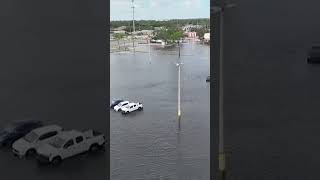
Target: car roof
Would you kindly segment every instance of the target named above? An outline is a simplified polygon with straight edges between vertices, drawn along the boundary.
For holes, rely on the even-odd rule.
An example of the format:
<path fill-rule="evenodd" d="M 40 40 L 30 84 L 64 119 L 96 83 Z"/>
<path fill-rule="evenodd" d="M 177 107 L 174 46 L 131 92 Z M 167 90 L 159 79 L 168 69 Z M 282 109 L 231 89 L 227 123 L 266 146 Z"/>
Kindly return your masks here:
<path fill-rule="evenodd" d="M 72 138 L 72 139 L 78 136 L 82 136 L 83 135 L 80 131 L 74 130 L 70 130 L 68 131 L 64 131 L 57 136 L 65 140 L 68 140 Z"/>
<path fill-rule="evenodd" d="M 131 106 L 132 105 L 136 105 L 138 103 L 130 103 L 127 105 Z"/>
<path fill-rule="evenodd" d="M 45 133 L 49 131 L 55 130 L 57 131 L 62 130 L 62 127 L 61 127 L 57 125 L 47 125 L 49 126 L 45 126 L 38 128 L 34 129 L 33 132 L 35 132 L 37 134 L 41 134 Z"/>

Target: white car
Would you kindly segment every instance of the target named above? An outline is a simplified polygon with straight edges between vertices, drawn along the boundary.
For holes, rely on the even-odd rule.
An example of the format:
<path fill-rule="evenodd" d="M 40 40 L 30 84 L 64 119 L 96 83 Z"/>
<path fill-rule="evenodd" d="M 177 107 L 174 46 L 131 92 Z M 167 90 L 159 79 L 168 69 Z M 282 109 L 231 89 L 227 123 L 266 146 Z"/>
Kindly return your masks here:
<path fill-rule="evenodd" d="M 12 146 L 13 153 L 19 157 L 34 155 L 36 152 L 36 148 L 43 144 L 47 143 L 48 142 L 63 130 L 63 128 L 57 125 L 47 125 L 49 126 L 44 126 L 33 130 L 23 137 L 14 142 Z"/>
<path fill-rule="evenodd" d="M 120 103 L 115 106 L 114 105 L 114 110 L 118 112 L 119 110 L 120 112 L 121 108 L 127 106 L 129 103 L 129 101 L 124 101 Z"/>
<path fill-rule="evenodd" d="M 126 106 L 121 108 L 122 114 L 126 114 L 137 110 L 143 110 L 143 106 L 142 104 L 138 102 L 139 103 L 130 103 Z"/>
<path fill-rule="evenodd" d="M 105 142 L 105 137 L 103 134 L 93 130 L 88 130 L 84 132 L 74 130 L 69 131 L 65 131 L 58 135 L 53 140 L 46 144 L 36 149 L 38 154 L 37 158 L 39 163 L 46 163 L 59 164 L 62 160 L 76 155 L 88 151 L 95 151 L 104 146 Z"/>

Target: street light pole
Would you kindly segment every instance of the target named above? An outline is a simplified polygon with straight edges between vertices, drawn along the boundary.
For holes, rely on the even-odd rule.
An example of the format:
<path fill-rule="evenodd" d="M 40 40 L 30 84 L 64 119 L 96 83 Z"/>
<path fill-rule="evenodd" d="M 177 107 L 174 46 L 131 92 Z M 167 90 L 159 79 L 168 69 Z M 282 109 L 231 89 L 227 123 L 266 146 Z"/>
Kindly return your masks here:
<path fill-rule="evenodd" d="M 219 164 L 218 170 L 219 168 L 220 178 L 223 180 L 225 180 L 226 176 L 225 164 L 226 164 L 225 156 L 224 143 L 224 95 L 223 91 L 224 93 L 223 66 L 224 68 L 223 64 L 224 46 L 223 41 L 224 36 L 223 35 L 224 17 L 224 13 L 225 9 L 234 7 L 236 5 L 234 4 L 227 4 L 229 5 L 225 5 L 222 7 L 216 7 L 218 6 L 213 7 L 213 10 L 220 14 L 220 33 L 219 62 L 219 72 L 220 70 L 219 77 L 219 154 L 218 158 Z"/>
<path fill-rule="evenodd" d="M 180 57 L 180 42 L 178 42 L 179 50 L 179 62 L 177 63 L 178 69 L 178 118 L 180 121 L 181 115 L 181 65 L 182 65 Z"/>
<path fill-rule="evenodd" d="M 180 68 L 181 64 L 179 61 L 178 70 L 178 116 L 179 120 L 181 116 L 181 66 Z"/>
<path fill-rule="evenodd" d="M 151 64 L 151 37 L 149 35 L 149 64 Z"/>
<path fill-rule="evenodd" d="M 135 26 L 134 13 L 134 0 L 132 0 L 133 15 L 133 27 L 132 36 L 133 48 L 135 54 L 135 49 L 134 40 Z"/>

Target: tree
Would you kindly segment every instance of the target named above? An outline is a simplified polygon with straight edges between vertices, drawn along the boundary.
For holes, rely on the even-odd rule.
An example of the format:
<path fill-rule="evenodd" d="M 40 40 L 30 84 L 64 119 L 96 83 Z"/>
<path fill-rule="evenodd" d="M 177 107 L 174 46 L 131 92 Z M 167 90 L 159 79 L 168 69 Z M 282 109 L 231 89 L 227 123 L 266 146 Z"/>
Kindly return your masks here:
<path fill-rule="evenodd" d="M 209 30 L 205 27 L 204 27 L 197 29 L 196 32 L 200 40 L 203 40 L 204 38 L 204 34 L 209 32 Z"/>
<path fill-rule="evenodd" d="M 169 34 L 169 39 L 174 42 L 179 42 L 184 36 L 182 31 L 176 30 L 172 32 Z"/>
<path fill-rule="evenodd" d="M 174 28 L 170 27 L 168 28 L 164 28 L 160 30 L 155 32 L 155 39 L 159 39 L 164 41 L 166 43 L 170 42 L 173 43 L 179 42 L 180 39 L 184 37 L 182 30 L 178 29 L 180 28 Z"/>
<path fill-rule="evenodd" d="M 120 40 L 124 38 L 125 36 L 125 34 L 123 33 L 116 33 L 114 36 L 118 43 L 119 51 L 120 49 Z"/>
<path fill-rule="evenodd" d="M 141 29 L 151 30 L 155 27 L 160 27 L 164 26 L 169 27 L 179 27 L 183 26 L 187 24 L 191 24 L 195 25 L 197 24 L 207 26 L 205 25 L 209 26 L 210 24 L 210 19 L 206 18 L 201 18 L 199 19 L 173 19 L 168 21 L 164 21 L 146 20 L 139 20 L 135 21 L 137 27 L 141 26 Z M 111 21 L 110 26 L 111 24 L 111 29 L 114 28 L 116 28 L 122 26 L 127 26 L 127 27 L 126 31 L 131 32 L 132 30 L 131 25 L 132 27 L 132 21 L 130 20 L 126 20 L 128 21 Z"/>

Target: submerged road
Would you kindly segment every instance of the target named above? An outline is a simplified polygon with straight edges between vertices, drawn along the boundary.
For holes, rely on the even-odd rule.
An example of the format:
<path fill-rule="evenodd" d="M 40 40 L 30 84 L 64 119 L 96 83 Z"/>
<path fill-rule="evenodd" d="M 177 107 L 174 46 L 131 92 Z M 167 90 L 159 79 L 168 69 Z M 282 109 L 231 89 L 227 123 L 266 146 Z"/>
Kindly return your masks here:
<path fill-rule="evenodd" d="M 306 64 L 306 53 L 312 42 L 320 40 L 320 23 L 317 19 L 320 15 L 319 7 L 320 3 L 316 0 L 296 1 L 285 0 L 279 1 L 275 0 L 263 1 L 237 0 L 237 7 L 225 13 L 225 128 L 225 141 L 227 153 L 227 179 L 241 180 L 286 179 L 295 180 L 320 178 L 318 171 L 320 145 L 319 138 L 320 113 L 319 109 L 320 103 L 320 85 L 319 81 L 320 75 L 320 66 Z"/>

